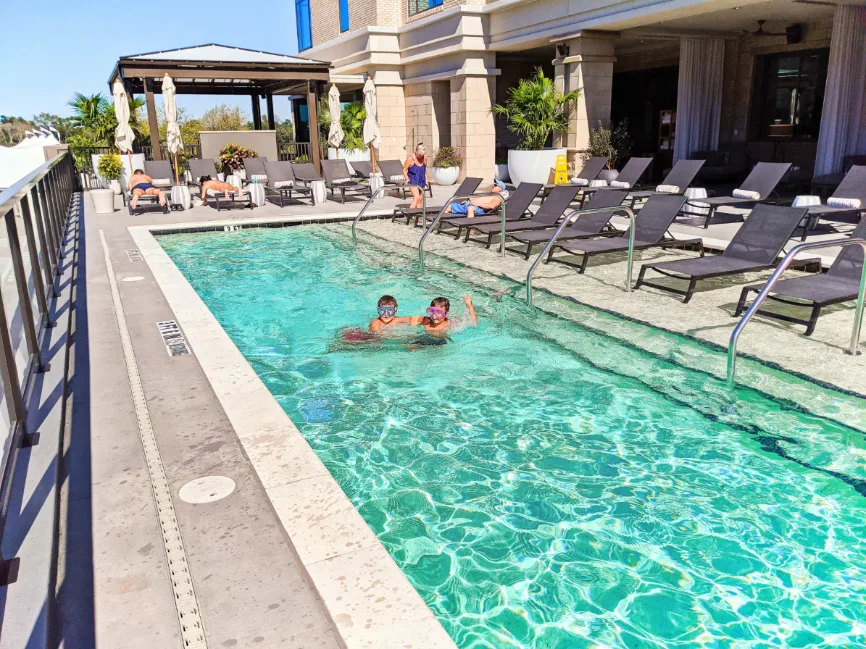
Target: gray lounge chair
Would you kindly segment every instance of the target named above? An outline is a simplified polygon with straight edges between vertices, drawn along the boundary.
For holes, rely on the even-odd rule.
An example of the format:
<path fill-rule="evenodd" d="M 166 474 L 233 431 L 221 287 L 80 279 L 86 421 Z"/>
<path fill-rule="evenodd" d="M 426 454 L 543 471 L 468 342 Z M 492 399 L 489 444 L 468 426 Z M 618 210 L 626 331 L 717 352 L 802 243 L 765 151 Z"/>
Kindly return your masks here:
<path fill-rule="evenodd" d="M 401 195 L 405 200 L 406 194 L 406 188 L 407 182 L 402 170 L 402 164 L 397 160 L 380 160 L 378 164 L 379 169 L 382 174 L 384 185 L 401 190 Z"/>
<path fill-rule="evenodd" d="M 575 183 L 569 183 L 581 189 L 584 187 L 588 187 L 590 182 L 596 179 L 599 174 L 609 161 L 609 158 L 602 156 L 594 156 L 589 159 L 581 170 L 573 177 L 579 180 Z M 551 184 L 545 184 L 545 196 L 557 185 Z"/>
<path fill-rule="evenodd" d="M 758 162 L 754 168 L 738 189 L 744 192 L 753 192 L 757 195 L 753 198 L 748 198 L 733 196 L 714 197 L 695 199 L 696 205 L 689 202 L 688 205 L 699 208 L 709 206 L 709 212 L 705 218 L 703 228 L 708 228 L 718 207 L 731 206 L 753 205 L 767 200 L 790 167 L 792 163 L 774 163 Z"/>
<path fill-rule="evenodd" d="M 858 296 L 863 262 L 863 251 L 860 246 L 852 245 L 843 248 L 826 273 L 780 280 L 776 284 L 767 299 L 794 306 L 810 308 L 810 318 L 806 320 L 784 314 L 761 310 L 756 311 L 760 315 L 793 323 L 805 325 L 807 337 L 813 333 L 822 308 L 835 304 L 856 300 Z M 734 316 L 739 316 L 747 309 L 746 302 L 750 292 L 759 293 L 765 284 L 744 287 Z M 866 219 L 863 219 L 851 234 L 851 238 L 866 238 Z"/>
<path fill-rule="evenodd" d="M 604 229 L 609 226 L 609 222 L 611 218 L 626 197 L 628 191 L 620 190 L 603 189 L 594 194 L 582 209 L 611 208 L 609 211 L 582 215 L 560 233 L 557 241 L 563 241 L 588 238 L 601 235 Z M 515 233 L 506 237 L 526 245 L 526 250 L 522 253 L 528 260 L 535 244 L 548 242 L 553 235 L 555 225 L 548 228 Z M 509 249 L 515 252 L 522 252 L 517 250 Z"/>
<path fill-rule="evenodd" d="M 295 193 L 309 197 L 312 203 L 312 192 L 311 188 L 297 182 L 293 172 L 292 163 L 285 161 L 271 162 L 266 160 L 265 165 L 266 174 L 268 179 L 266 187 L 268 190 L 278 194 L 281 207 L 284 207 L 284 199 L 295 200 L 293 194 Z"/>
<path fill-rule="evenodd" d="M 355 173 L 355 176 L 364 179 L 369 180 L 372 173 L 372 162 L 366 161 L 359 161 L 350 163 Z"/>
<path fill-rule="evenodd" d="M 166 188 L 170 190 L 172 186 L 176 185 L 175 178 L 175 173 L 170 161 L 166 160 L 160 160 L 158 161 L 150 160 L 144 162 L 144 172 L 152 179 L 153 185 L 161 189 Z"/>
<path fill-rule="evenodd" d="M 856 165 L 851 167 L 828 201 L 832 199 L 843 199 L 859 201 L 859 207 L 836 207 L 829 205 L 812 206 L 808 208 L 807 218 L 803 225 L 803 232 L 801 240 L 805 240 L 807 233 L 815 229 L 820 218 L 832 220 L 834 216 L 850 215 L 859 220 L 866 212 L 866 166 Z"/>
<path fill-rule="evenodd" d="M 644 200 L 656 193 L 661 193 L 677 195 L 682 195 L 691 184 L 704 163 L 704 160 L 678 160 L 671 170 L 654 190 L 646 190 L 632 191 L 629 195 L 630 205 L 633 207 L 636 202 L 640 200 Z M 663 192 L 658 189 L 663 187 Z"/>
<path fill-rule="evenodd" d="M 638 182 L 654 159 L 652 158 L 643 158 L 631 157 L 615 180 L 611 181 L 609 184 L 610 189 L 632 189 Z M 587 198 L 602 188 L 597 187 L 583 189 L 582 203 L 582 207 Z"/>
<path fill-rule="evenodd" d="M 784 247 L 807 212 L 806 208 L 795 208 L 762 204 L 755 207 L 743 226 L 737 232 L 721 255 L 699 258 L 646 264 L 642 266 L 635 289 L 643 284 L 684 296 L 684 303 L 689 302 L 693 295 L 698 281 L 706 279 L 772 268 Z M 651 269 L 666 276 L 690 281 L 686 291 L 648 281 L 644 278 L 646 272 Z M 809 265 L 808 260 L 801 265 Z"/>
<path fill-rule="evenodd" d="M 417 227 L 423 215 L 423 208 L 411 208 L 407 205 L 398 205 L 395 209 L 392 218 L 392 222 L 397 218 L 405 218 L 407 226 L 414 217 L 414 225 Z M 452 196 L 463 196 L 473 194 L 481 182 L 481 178 L 467 177 L 462 182 L 457 188 Z M 433 217 L 445 207 L 443 205 L 433 206 L 428 205 L 426 209 L 427 215 Z"/>
<path fill-rule="evenodd" d="M 531 219 L 525 219 L 506 223 L 506 239 L 510 233 L 533 230 L 543 230 L 551 227 L 557 223 L 581 189 L 575 185 L 563 185 L 554 187 Z M 490 248 L 494 236 L 501 234 L 501 223 L 493 223 L 474 226 L 467 228 L 466 242 L 473 230 L 487 236 L 486 248 Z"/>
<path fill-rule="evenodd" d="M 524 182 L 511 192 L 506 201 L 506 221 L 516 221 L 531 213 L 528 209 L 541 189 L 541 184 Z M 459 239 L 461 232 L 465 228 L 481 224 L 501 223 L 501 216 L 490 213 L 490 215 L 481 215 L 471 218 L 459 216 L 443 217 L 440 221 L 438 231 L 442 229 L 443 225 L 448 225 L 456 229 L 455 239 Z M 498 213 L 499 209 L 493 210 Z"/>
<path fill-rule="evenodd" d="M 685 198 L 681 196 L 657 194 L 648 199 L 636 218 L 633 250 L 640 250 L 658 247 L 664 248 L 675 247 L 697 247 L 702 258 L 704 254 L 703 243 L 701 238 L 675 239 L 669 235 L 668 230 L 685 202 Z M 547 262 L 551 261 L 557 248 L 574 255 L 581 255 L 581 261 L 576 265 L 580 273 L 584 272 L 591 257 L 596 255 L 627 251 L 629 247 L 629 230 L 625 230 L 620 236 L 594 240 L 569 242 L 554 246 L 549 252 Z M 575 265 L 559 258 L 560 263 Z"/>
<path fill-rule="evenodd" d="M 204 176 L 209 176 L 214 180 L 218 179 L 215 165 L 213 159 L 190 159 L 188 161 L 190 172 L 193 178 L 191 185 L 198 186 L 201 193 L 200 177 Z M 242 206 L 249 205 L 251 210 L 253 207 L 251 196 L 248 191 L 242 190 L 234 196 L 240 196 L 240 201 L 222 192 L 214 192 L 210 194 L 215 200 L 217 212 L 221 210 L 227 201 L 232 204 L 240 202 Z"/>
<path fill-rule="evenodd" d="M 307 186 L 312 182 L 325 180 L 316 170 L 312 163 L 301 163 L 291 162 L 292 170 L 296 181 Z"/>
<path fill-rule="evenodd" d="M 246 182 L 251 183 L 255 180 L 261 184 L 267 184 L 268 180 L 266 169 L 267 158 L 263 157 L 257 158 L 248 158 L 244 159 L 244 167 L 246 171 Z"/>
<path fill-rule="evenodd" d="M 341 202 L 345 204 L 346 193 L 357 195 L 363 193 L 370 195 L 370 188 L 368 184 L 362 184 L 352 179 L 348 166 L 345 160 L 323 160 L 322 165 L 326 188 L 331 192 L 331 198 L 335 197 L 338 191 L 340 195 Z"/>

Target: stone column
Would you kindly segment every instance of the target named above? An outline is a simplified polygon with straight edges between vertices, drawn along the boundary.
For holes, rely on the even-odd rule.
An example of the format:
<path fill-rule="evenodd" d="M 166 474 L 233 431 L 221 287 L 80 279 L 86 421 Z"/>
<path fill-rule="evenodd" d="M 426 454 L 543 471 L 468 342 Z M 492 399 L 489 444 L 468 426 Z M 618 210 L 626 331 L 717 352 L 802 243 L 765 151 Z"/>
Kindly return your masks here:
<path fill-rule="evenodd" d="M 402 77 L 398 70 L 381 70 L 374 70 L 369 73 L 373 78 L 377 93 L 377 115 L 380 127 L 381 143 L 378 153 L 378 158 L 386 160 L 396 159 L 401 161 L 405 160 L 409 152 L 407 148 L 406 103 Z"/>
<path fill-rule="evenodd" d="M 486 65 L 484 59 L 468 59 L 455 76 L 450 79 L 451 103 L 451 127 L 450 131 L 451 143 L 463 156 L 460 179 L 470 176 L 480 177 L 486 181 L 492 181 L 495 165 L 495 150 L 496 140 L 494 120 L 490 110 L 495 100 L 495 75 L 497 71 Z"/>
<path fill-rule="evenodd" d="M 589 131 L 601 122 L 606 123 L 610 120 L 613 67 L 615 61 L 614 46 L 616 37 L 595 32 L 586 32 L 557 44 L 557 57 L 553 62 L 555 69 L 555 86 L 563 93 L 580 90 L 580 97 L 570 117 L 568 132 L 555 134 L 554 145 L 570 148 L 570 159 L 577 157 L 578 153 L 586 150 L 589 144 Z"/>
<path fill-rule="evenodd" d="M 451 144 L 450 131 L 451 127 L 450 104 L 450 85 L 448 81 L 430 81 L 405 86 L 407 145 L 407 150 L 411 150 L 419 143 L 424 143 L 431 155 L 438 149 Z"/>

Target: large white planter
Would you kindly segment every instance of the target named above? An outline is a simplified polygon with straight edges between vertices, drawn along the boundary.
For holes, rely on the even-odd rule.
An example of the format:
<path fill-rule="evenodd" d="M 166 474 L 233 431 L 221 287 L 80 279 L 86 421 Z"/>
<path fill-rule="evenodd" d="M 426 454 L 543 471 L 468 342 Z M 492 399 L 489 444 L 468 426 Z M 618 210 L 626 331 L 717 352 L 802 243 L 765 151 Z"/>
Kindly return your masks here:
<path fill-rule="evenodd" d="M 495 164 L 495 171 L 494 175 L 495 179 L 500 180 L 507 183 L 510 179 L 508 164 Z"/>
<path fill-rule="evenodd" d="M 567 154 L 567 150 L 563 148 L 552 148 L 532 151 L 514 150 L 508 150 L 508 169 L 512 183 L 516 186 L 524 182 L 531 182 L 544 184 L 548 183 L 551 173 L 555 169 L 557 156 Z"/>
<path fill-rule="evenodd" d="M 328 160 L 343 159 L 350 162 L 357 161 L 370 161 L 370 149 L 354 149 L 352 150 L 340 148 L 338 157 L 337 153 L 337 149 L 330 147 L 328 149 Z"/>
<path fill-rule="evenodd" d="M 90 191 L 90 195 L 94 205 L 95 214 L 108 214 L 114 212 L 115 193 L 110 189 L 95 189 Z"/>
<path fill-rule="evenodd" d="M 430 167 L 430 174 L 434 182 L 439 185 L 453 185 L 458 180 L 460 169 L 459 167 Z"/>
<path fill-rule="evenodd" d="M 116 179 L 108 181 L 108 187 L 113 191 L 115 195 L 121 195 L 122 191 L 120 181 Z"/>
<path fill-rule="evenodd" d="M 385 192 L 382 192 L 378 195 L 375 193 L 384 186 L 384 180 L 381 173 L 371 173 L 369 180 L 371 195 L 375 198 L 381 198 Z"/>
<path fill-rule="evenodd" d="M 608 184 L 616 179 L 619 175 L 619 171 L 615 169 L 604 169 L 598 174 L 597 178 L 601 180 L 605 180 Z"/>

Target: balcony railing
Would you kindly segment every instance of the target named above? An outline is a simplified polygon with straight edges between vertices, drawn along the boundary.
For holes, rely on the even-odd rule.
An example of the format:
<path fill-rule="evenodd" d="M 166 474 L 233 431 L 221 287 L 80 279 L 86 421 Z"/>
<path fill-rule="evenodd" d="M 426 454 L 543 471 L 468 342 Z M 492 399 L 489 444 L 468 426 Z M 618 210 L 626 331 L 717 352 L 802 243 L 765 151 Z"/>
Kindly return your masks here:
<path fill-rule="evenodd" d="M 40 349 L 46 328 L 51 327 L 49 301 L 56 295 L 56 282 L 64 263 L 62 254 L 71 199 L 76 189 L 75 169 L 70 155 L 63 153 L 40 167 L 0 194 L 0 217 L 3 221 L 0 231 L 0 539 L 6 518 L 7 495 L 18 449 L 28 444 L 27 416 L 34 376 L 43 371 L 44 367 Z M 5 557 L 0 556 L 0 579 L 4 577 Z"/>

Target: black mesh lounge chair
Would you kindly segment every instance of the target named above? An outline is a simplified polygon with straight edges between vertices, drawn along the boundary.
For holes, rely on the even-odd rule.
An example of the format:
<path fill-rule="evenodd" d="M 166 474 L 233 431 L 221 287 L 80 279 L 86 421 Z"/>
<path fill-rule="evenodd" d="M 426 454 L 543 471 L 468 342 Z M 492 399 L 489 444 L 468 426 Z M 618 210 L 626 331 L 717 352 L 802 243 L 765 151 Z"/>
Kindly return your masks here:
<path fill-rule="evenodd" d="M 516 221 L 531 213 L 528 209 L 541 189 L 541 184 L 524 182 L 519 185 L 509 196 L 506 200 L 506 220 L 511 221 Z M 501 217 L 496 209 L 497 214 L 482 215 L 471 218 L 459 216 L 452 216 L 440 219 L 438 232 L 442 230 L 443 224 L 456 228 L 455 238 L 459 239 L 461 233 L 464 228 L 482 224 L 501 223 Z"/>
<path fill-rule="evenodd" d="M 792 163 L 773 163 L 759 162 L 732 196 L 714 197 L 695 199 L 698 208 L 709 206 L 709 212 L 704 221 L 704 228 L 708 228 L 718 207 L 727 206 L 739 206 L 760 203 L 767 200 L 790 167 Z"/>
<path fill-rule="evenodd" d="M 591 181 L 596 179 L 598 175 L 609 161 L 608 157 L 600 156 L 595 156 L 586 162 L 582 170 L 575 175 L 578 180 L 576 184 L 580 186 L 588 186 Z"/>
<path fill-rule="evenodd" d="M 201 192 L 201 186 L 199 180 L 202 176 L 209 176 L 213 179 L 218 179 L 218 177 L 213 159 L 190 159 L 188 162 L 190 171 L 193 178 L 192 185 L 198 186 Z M 242 190 L 232 196 L 226 194 L 221 192 L 214 192 L 209 190 L 208 196 L 215 198 L 217 212 L 225 206 L 227 202 L 233 204 L 240 202 L 242 207 L 248 204 L 251 210 L 253 205 L 251 196 L 249 192 Z"/>
<path fill-rule="evenodd" d="M 379 169 L 382 174 L 384 185 L 401 190 L 401 195 L 405 200 L 406 194 L 406 188 L 407 182 L 402 170 L 402 164 L 397 160 L 380 160 L 378 164 Z"/>
<path fill-rule="evenodd" d="M 413 218 L 416 228 L 423 215 L 423 208 L 417 208 L 413 209 L 405 205 L 398 205 L 395 209 L 392 218 L 392 222 L 397 218 L 405 218 L 407 226 Z M 481 178 L 467 177 L 462 182 L 457 188 L 455 192 L 452 196 L 463 196 L 473 194 L 481 182 Z M 427 214 L 432 217 L 442 210 L 444 206 L 433 206 L 427 205 Z"/>
<path fill-rule="evenodd" d="M 322 161 L 322 165 L 326 187 L 330 192 L 333 199 L 338 191 L 342 202 L 345 203 L 346 193 L 353 194 L 370 194 L 370 188 L 368 184 L 362 184 L 352 179 L 348 166 L 345 160 L 326 160 Z"/>
<path fill-rule="evenodd" d="M 177 184 L 175 181 L 175 174 L 170 161 L 166 160 L 155 161 L 151 160 L 144 163 L 144 171 L 151 179 L 155 187 L 168 189 Z"/>
<path fill-rule="evenodd" d="M 806 213 L 806 208 L 795 208 L 762 204 L 755 207 L 743 226 L 737 232 L 721 255 L 708 257 L 647 264 L 642 266 L 635 289 L 643 284 L 685 296 L 683 302 L 688 303 L 693 295 L 697 281 L 706 279 L 765 269 L 773 267 L 781 251 Z M 689 280 L 688 289 L 684 291 L 645 280 L 645 273 L 651 269 L 665 276 Z"/>
<path fill-rule="evenodd" d="M 702 257 L 704 253 L 702 239 L 698 238 L 684 239 L 675 239 L 668 234 L 668 229 L 685 202 L 685 198 L 681 196 L 660 194 L 651 197 L 639 212 L 635 224 L 634 250 L 639 250 L 657 247 L 697 247 Z M 581 255 L 581 261 L 576 265 L 580 273 L 584 272 L 591 256 L 610 253 L 628 251 L 629 230 L 625 230 L 620 236 L 594 240 L 569 242 L 554 246 L 549 252 L 547 262 L 551 261 L 556 250 L 560 249 L 573 255 Z M 560 258 L 559 262 L 574 265 Z"/>
<path fill-rule="evenodd" d="M 557 223 L 581 189 L 574 185 L 563 185 L 554 187 L 531 219 L 525 219 L 517 221 L 506 222 L 506 238 L 511 233 L 515 232 L 535 230 L 542 230 L 552 227 Z M 465 241 L 468 241 L 470 234 L 473 230 L 487 236 L 486 247 L 490 248 L 494 236 L 501 234 L 501 222 L 468 227 Z"/>
<path fill-rule="evenodd" d="M 372 162 L 364 161 L 358 161 L 356 162 L 352 162 L 352 168 L 355 172 L 355 176 L 360 178 L 369 180 L 370 176 L 372 173 Z"/>
<path fill-rule="evenodd" d="M 817 320 L 823 307 L 854 300 L 858 297 L 863 261 L 863 249 L 857 245 L 851 245 L 843 248 L 826 273 L 780 280 L 776 284 L 767 299 L 803 308 L 810 307 L 811 312 L 808 320 L 773 312 L 758 310 L 757 314 L 806 326 L 805 336 L 811 335 L 814 331 Z M 747 307 L 746 302 L 751 291 L 757 293 L 764 288 L 764 284 L 744 287 L 734 316 L 740 316 Z M 864 218 L 851 234 L 851 238 L 866 238 L 866 220 Z"/>
<path fill-rule="evenodd" d="M 317 181 L 326 181 L 316 170 L 312 163 L 298 163 L 292 162 L 292 171 L 295 177 L 296 182 L 301 183 L 306 186 L 309 186 L 309 183 Z"/>
<path fill-rule="evenodd" d="M 652 158 L 643 158 L 631 157 L 615 180 L 609 182 L 609 187 L 613 189 L 632 189 L 638 182 L 654 159 Z M 602 188 L 593 188 L 584 189 L 582 199 L 585 203 L 586 198 Z"/>
<path fill-rule="evenodd" d="M 158 209 L 167 213 L 172 209 L 171 196 L 171 189 L 174 184 L 174 175 L 169 161 L 144 161 L 144 172 L 151 178 L 153 186 L 163 191 L 166 201 L 166 206 Z M 149 206 L 159 206 L 159 196 L 151 195 L 139 196 L 137 209 L 133 210 L 129 207 L 129 214 L 132 215 L 136 212 L 144 212 L 142 203 Z M 131 188 L 127 187 L 123 179 L 121 179 L 123 192 L 122 196 L 124 204 L 130 206 L 132 198 Z"/>
<path fill-rule="evenodd" d="M 254 180 L 261 184 L 266 184 L 268 180 L 266 168 L 267 159 L 263 157 L 257 158 L 248 158 L 244 159 L 244 166 L 246 173 L 246 179 L 247 183 L 252 183 Z"/>
<path fill-rule="evenodd" d="M 296 182 L 291 163 L 287 161 L 272 162 L 268 161 L 264 163 L 268 180 L 266 186 L 268 190 L 278 194 L 281 208 L 283 207 L 285 199 L 294 200 L 293 193 L 308 196 L 312 202 L 312 188 Z"/>
<path fill-rule="evenodd" d="M 820 218 L 834 220 L 833 217 L 850 215 L 859 220 L 866 211 L 866 166 L 855 166 L 851 167 L 833 194 L 827 201 L 827 205 L 813 206 L 809 207 L 806 221 L 803 226 L 802 241 L 806 238 L 808 232 L 814 230 Z M 840 202 L 849 204 L 846 206 L 838 206 Z M 833 203 L 838 203 L 834 207 Z"/>
<path fill-rule="evenodd" d="M 655 193 L 661 193 L 679 195 L 683 194 L 693 181 L 699 171 L 704 164 L 705 160 L 678 160 L 671 170 L 657 187 L 653 190 L 632 191 L 629 196 L 630 203 L 632 208 L 637 201 L 646 199 Z"/>
<path fill-rule="evenodd" d="M 609 222 L 616 209 L 609 210 L 611 211 L 581 215 L 561 232 L 558 241 L 588 238 L 601 235 L 604 229 L 609 226 Z M 580 209 L 615 208 L 621 205 L 628 191 L 620 190 L 603 189 L 594 194 L 587 204 Z M 519 232 L 506 236 L 526 245 L 525 259 L 529 259 L 532 249 L 536 244 L 548 242 L 553 234 L 554 225 L 544 229 Z M 509 249 L 515 252 L 523 252 L 516 250 Z"/>

